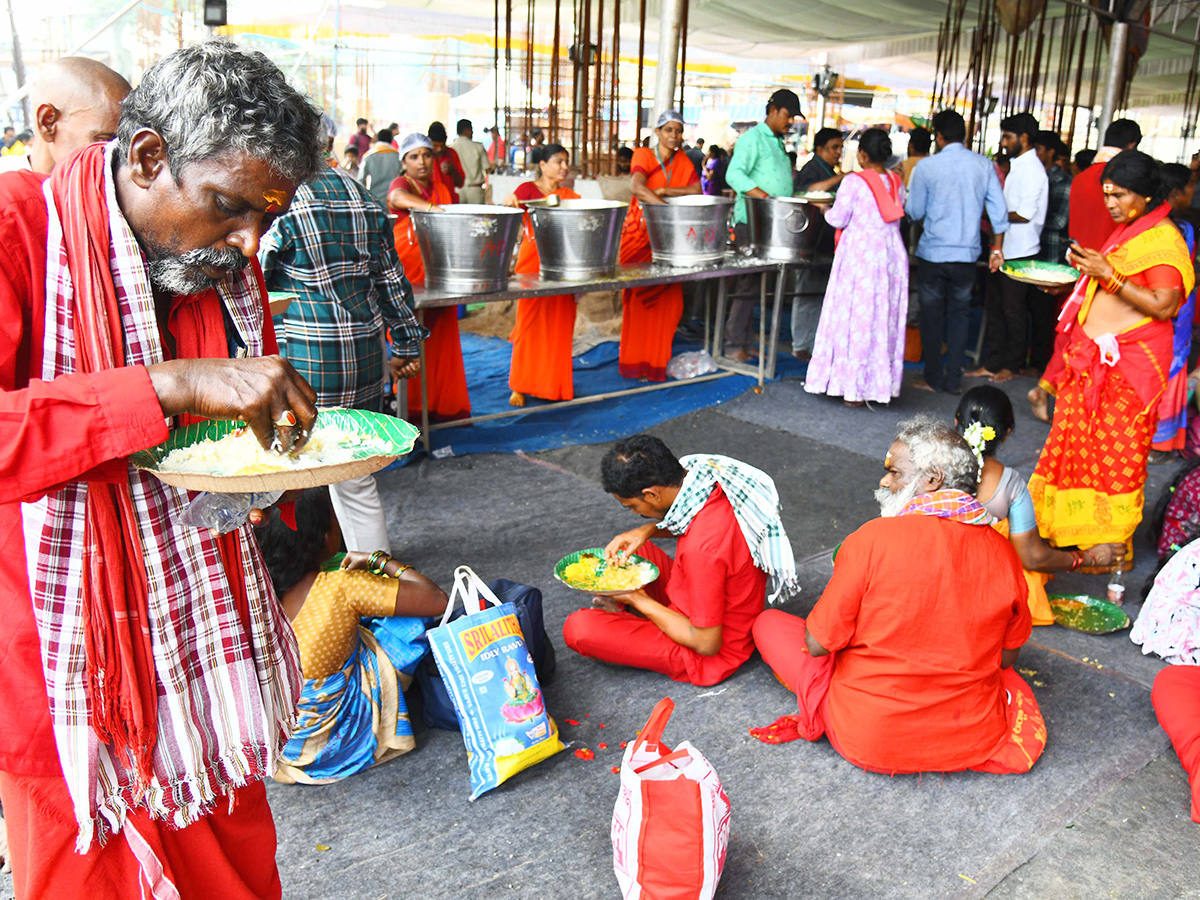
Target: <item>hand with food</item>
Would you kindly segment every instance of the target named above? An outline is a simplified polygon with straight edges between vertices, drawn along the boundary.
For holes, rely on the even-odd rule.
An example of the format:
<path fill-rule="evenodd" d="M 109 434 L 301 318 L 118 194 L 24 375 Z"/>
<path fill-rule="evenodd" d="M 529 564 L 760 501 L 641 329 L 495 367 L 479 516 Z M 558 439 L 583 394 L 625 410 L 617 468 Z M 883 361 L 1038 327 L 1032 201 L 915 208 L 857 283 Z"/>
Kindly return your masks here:
<path fill-rule="evenodd" d="M 657 529 L 657 524 L 650 523 L 615 536 L 605 547 L 605 558 L 608 562 L 622 565 L 653 536 Z"/>
<path fill-rule="evenodd" d="M 263 448 L 278 447 L 283 453 L 298 450 L 307 442 L 317 416 L 316 393 L 285 359 L 278 356 L 244 359 L 180 359 L 149 365 L 147 369 L 165 418 L 188 414 L 209 419 L 239 419 L 246 422 Z"/>

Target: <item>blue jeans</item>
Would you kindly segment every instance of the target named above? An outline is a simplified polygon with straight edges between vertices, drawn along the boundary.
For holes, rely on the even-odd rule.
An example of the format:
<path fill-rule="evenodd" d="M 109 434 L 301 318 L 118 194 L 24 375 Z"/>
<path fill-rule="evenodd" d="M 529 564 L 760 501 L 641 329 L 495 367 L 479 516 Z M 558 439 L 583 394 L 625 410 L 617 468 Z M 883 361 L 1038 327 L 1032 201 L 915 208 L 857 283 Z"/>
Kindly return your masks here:
<path fill-rule="evenodd" d="M 975 279 L 975 267 L 974 263 L 956 262 L 937 263 L 918 258 L 917 277 L 917 289 L 920 306 L 920 330 L 925 379 L 932 387 L 955 393 L 960 387 L 963 360 L 966 347 L 970 298 Z M 944 364 L 942 354 L 943 341 L 947 348 Z"/>

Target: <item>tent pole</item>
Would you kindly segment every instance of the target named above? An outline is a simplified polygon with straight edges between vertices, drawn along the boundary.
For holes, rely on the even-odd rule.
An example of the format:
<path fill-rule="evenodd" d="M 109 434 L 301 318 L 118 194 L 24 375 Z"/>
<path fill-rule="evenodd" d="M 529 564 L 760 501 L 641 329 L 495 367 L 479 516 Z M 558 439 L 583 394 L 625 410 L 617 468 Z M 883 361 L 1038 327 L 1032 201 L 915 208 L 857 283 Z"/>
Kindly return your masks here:
<path fill-rule="evenodd" d="M 638 61 L 635 121 L 635 132 L 633 146 L 637 147 L 641 145 L 641 111 L 643 99 L 645 40 L 647 0 L 640 0 Z"/>
<path fill-rule="evenodd" d="M 1100 118 L 1098 125 L 1101 143 L 1108 127 L 1111 123 L 1121 94 L 1124 62 L 1127 50 L 1129 25 L 1125 22 L 1113 21 L 1111 28 L 1111 37 L 1109 51 L 1109 65 Z"/>
<path fill-rule="evenodd" d="M 655 93 L 651 121 L 651 126 L 662 113 L 672 108 L 675 95 L 676 76 L 684 0 L 662 0 L 660 24 Z"/>

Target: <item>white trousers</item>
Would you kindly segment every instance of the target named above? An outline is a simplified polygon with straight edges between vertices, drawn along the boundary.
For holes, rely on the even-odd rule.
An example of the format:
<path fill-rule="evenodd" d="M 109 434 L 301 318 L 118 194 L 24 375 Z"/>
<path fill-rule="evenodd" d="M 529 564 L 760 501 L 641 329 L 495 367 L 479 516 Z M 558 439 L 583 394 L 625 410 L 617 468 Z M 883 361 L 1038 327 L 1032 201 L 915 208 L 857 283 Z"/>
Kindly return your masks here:
<path fill-rule="evenodd" d="M 371 553 L 376 550 L 390 551 L 391 547 L 384 512 L 373 473 L 356 478 L 330 485 L 331 498 L 347 550 Z"/>

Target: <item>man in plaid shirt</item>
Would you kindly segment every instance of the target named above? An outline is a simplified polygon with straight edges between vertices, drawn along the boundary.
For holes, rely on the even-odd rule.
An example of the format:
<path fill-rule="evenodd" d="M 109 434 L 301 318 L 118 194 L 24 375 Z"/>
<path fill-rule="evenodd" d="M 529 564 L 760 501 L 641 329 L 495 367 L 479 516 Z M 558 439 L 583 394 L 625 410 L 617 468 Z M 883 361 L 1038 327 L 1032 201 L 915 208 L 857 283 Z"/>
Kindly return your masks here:
<path fill-rule="evenodd" d="M 278 335 L 281 351 L 316 390 L 318 406 L 381 410 L 384 380 L 382 329 L 386 326 L 392 338 L 388 372 L 393 384 L 419 373 L 419 342 L 429 335 L 414 317 L 412 290 L 398 260 L 385 210 L 364 187 L 339 169 L 327 168 L 299 188 L 289 209 L 262 239 L 259 257 L 269 289 L 295 293 L 297 298 L 283 315 L 283 328 Z M 348 550 L 371 551 L 390 548 L 384 514 L 373 474 L 331 486 L 332 499 Z"/>

